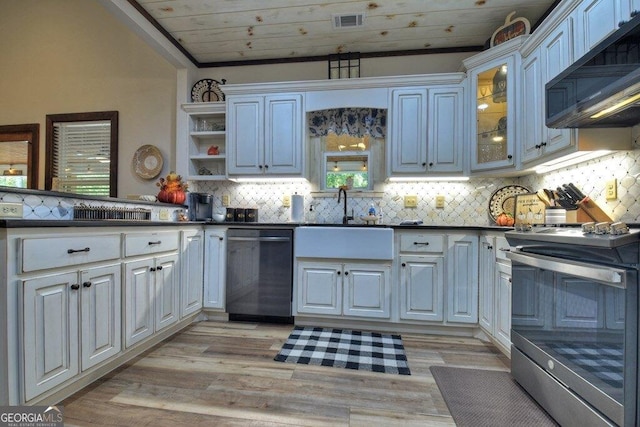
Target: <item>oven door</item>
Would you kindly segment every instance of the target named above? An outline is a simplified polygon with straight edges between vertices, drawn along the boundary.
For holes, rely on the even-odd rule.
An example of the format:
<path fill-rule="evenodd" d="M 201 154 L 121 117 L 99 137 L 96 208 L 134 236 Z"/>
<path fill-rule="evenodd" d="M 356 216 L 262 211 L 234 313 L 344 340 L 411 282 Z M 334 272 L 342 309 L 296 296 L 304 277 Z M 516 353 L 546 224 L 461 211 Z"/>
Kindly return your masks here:
<path fill-rule="evenodd" d="M 573 393 L 618 425 L 631 425 L 635 423 L 637 368 L 637 310 L 638 306 L 637 287 L 638 274 L 636 270 L 574 261 L 519 251 L 507 254 L 512 261 L 512 344 Z"/>

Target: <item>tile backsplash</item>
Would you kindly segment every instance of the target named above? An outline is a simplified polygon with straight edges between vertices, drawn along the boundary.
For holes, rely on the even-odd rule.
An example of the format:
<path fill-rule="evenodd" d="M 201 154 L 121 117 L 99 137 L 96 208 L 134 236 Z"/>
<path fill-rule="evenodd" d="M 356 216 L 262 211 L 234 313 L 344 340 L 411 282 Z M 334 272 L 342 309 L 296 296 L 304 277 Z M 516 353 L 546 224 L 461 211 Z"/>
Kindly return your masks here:
<path fill-rule="evenodd" d="M 517 178 L 474 178 L 465 182 L 419 182 L 387 183 L 381 192 L 367 193 L 349 192 L 348 213 L 353 209 L 357 223 L 360 216 L 365 215 L 371 203 L 383 214 L 383 223 L 394 224 L 407 219 L 418 219 L 427 224 L 485 226 L 493 223 L 488 213 L 489 200 L 494 191 L 505 185 L 518 184 L 535 191 L 541 188 L 555 188 L 564 183 L 572 182 L 615 219 L 631 223 L 640 223 L 640 204 L 636 203 L 640 190 L 640 183 L 636 182 L 640 175 L 640 149 L 612 154 L 543 175 L 529 175 Z M 222 209 L 221 201 L 223 193 L 230 195 L 230 207 L 259 208 L 259 221 L 277 223 L 290 221 L 290 208 L 283 206 L 282 199 L 284 195 L 301 194 L 305 199 L 305 220 L 310 222 L 327 223 L 341 223 L 343 208 L 334 195 L 313 193 L 311 184 L 298 182 L 272 183 L 192 182 L 190 187 L 194 190 L 214 194 L 214 209 Z M 618 200 L 608 202 L 604 197 L 605 180 L 618 179 Z M 404 195 L 418 195 L 418 208 L 404 208 Z M 435 208 L 436 195 L 445 195 L 445 208 Z M 309 212 L 313 204 L 313 213 Z"/>

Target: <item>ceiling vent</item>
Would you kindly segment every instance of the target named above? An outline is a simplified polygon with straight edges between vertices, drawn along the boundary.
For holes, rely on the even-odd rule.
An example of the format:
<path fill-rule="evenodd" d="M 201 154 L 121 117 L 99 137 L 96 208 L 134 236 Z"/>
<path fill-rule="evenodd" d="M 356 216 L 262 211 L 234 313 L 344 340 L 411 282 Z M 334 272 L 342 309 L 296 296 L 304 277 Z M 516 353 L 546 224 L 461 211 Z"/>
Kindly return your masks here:
<path fill-rule="evenodd" d="M 333 29 L 348 29 L 362 27 L 364 24 L 365 13 L 351 13 L 349 14 L 333 14 L 332 17 Z"/>

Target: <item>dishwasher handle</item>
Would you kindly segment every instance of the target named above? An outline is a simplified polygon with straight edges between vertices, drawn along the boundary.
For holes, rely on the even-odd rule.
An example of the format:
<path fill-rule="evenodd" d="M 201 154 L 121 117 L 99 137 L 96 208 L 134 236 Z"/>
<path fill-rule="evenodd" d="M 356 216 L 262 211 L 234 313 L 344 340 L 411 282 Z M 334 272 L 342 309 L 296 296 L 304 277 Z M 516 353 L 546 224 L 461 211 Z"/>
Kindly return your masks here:
<path fill-rule="evenodd" d="M 227 240 L 230 241 L 254 241 L 275 242 L 289 242 L 292 240 L 288 237 L 265 236 L 258 237 L 228 237 Z"/>

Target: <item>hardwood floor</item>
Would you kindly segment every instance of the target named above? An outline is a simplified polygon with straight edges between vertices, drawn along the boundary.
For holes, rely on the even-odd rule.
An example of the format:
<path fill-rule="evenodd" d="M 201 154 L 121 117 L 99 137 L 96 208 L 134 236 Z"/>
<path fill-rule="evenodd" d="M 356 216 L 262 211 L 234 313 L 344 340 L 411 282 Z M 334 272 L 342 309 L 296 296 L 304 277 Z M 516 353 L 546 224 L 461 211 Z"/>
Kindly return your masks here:
<path fill-rule="evenodd" d="M 281 325 L 246 323 L 202 322 L 192 326 L 62 402 L 66 426 L 116 425 L 183 426 L 368 426 L 455 426 L 428 368 L 433 365 L 450 365 L 507 371 L 509 360 L 491 345 L 471 338 L 401 334 L 412 375 L 408 376 L 278 362 L 273 360 L 292 329 L 292 325 Z"/>

